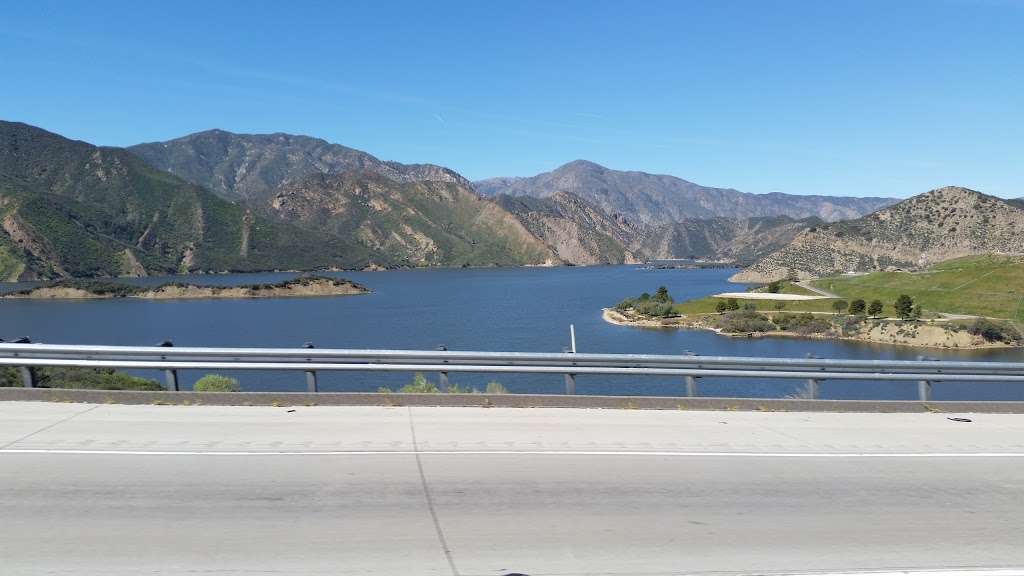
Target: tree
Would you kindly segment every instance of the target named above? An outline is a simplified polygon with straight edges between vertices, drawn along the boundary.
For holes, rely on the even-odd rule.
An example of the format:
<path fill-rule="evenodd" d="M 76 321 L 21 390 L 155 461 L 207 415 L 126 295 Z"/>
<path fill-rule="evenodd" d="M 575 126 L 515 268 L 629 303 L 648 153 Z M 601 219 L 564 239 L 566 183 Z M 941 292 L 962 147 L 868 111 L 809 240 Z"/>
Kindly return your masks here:
<path fill-rule="evenodd" d="M 912 318 L 914 304 L 912 299 L 909 295 L 901 294 L 894 303 L 895 310 L 898 317 L 905 320 Z"/>
<path fill-rule="evenodd" d="M 666 287 L 661 285 L 657 290 L 655 294 L 652 299 L 656 302 L 672 302 L 671 298 Z"/>
<path fill-rule="evenodd" d="M 837 313 L 841 313 L 849 307 L 848 303 L 844 300 L 836 300 L 832 305 L 833 310 Z"/>
<path fill-rule="evenodd" d="M 768 284 L 767 288 L 767 292 L 772 293 L 779 293 L 781 288 L 781 283 L 777 280 Z"/>
<path fill-rule="evenodd" d="M 640 302 L 644 302 L 649 301 L 651 297 L 649 293 L 645 292 L 640 295 L 638 299 Z"/>
<path fill-rule="evenodd" d="M 727 305 L 725 301 L 723 300 L 718 300 L 715 307 L 717 313 L 724 313 L 727 309 Z"/>
<path fill-rule="evenodd" d="M 874 299 L 870 304 L 867 310 L 868 315 L 873 316 L 877 316 L 882 313 L 884 307 L 882 302 L 878 299 Z"/>
<path fill-rule="evenodd" d="M 849 309 L 850 314 L 857 315 L 864 314 L 866 307 L 866 302 L 862 299 L 856 299 L 851 302 Z"/>
<path fill-rule="evenodd" d="M 922 309 L 919 303 L 913 307 L 911 314 L 911 319 L 915 320 L 919 320 L 922 316 Z"/>
<path fill-rule="evenodd" d="M 740 306 L 736 298 L 729 298 L 726 304 L 727 310 L 734 311 L 740 309 Z"/>

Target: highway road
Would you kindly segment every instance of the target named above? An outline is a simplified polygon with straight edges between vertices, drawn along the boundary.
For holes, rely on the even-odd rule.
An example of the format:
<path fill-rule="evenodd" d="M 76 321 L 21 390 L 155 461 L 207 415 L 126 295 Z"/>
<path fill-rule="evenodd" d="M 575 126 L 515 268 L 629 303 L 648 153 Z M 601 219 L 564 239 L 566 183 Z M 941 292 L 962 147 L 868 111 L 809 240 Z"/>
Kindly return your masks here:
<path fill-rule="evenodd" d="M 971 422 L 950 421 L 947 414 L 859 414 L 531 409 L 313 407 L 307 408 L 129 406 L 11 402 L 0 404 L 0 573 L 7 575 L 233 575 L 238 574 L 379 575 L 632 575 L 982 570 L 974 574 L 1024 575 L 995 570 L 1024 567 L 1024 415 L 965 415 Z"/>

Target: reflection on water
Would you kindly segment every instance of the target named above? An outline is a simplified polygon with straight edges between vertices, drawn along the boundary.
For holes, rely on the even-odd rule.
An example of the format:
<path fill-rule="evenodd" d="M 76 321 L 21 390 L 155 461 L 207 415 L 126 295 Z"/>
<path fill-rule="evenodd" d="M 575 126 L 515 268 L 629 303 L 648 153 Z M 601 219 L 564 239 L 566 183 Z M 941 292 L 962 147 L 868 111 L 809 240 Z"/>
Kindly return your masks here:
<path fill-rule="evenodd" d="M 331 274 L 355 280 L 373 290 L 370 295 L 321 298 L 156 301 L 138 300 L 54 301 L 0 300 L 0 337 L 30 336 L 35 342 L 146 345 L 169 339 L 179 346 L 298 346 L 311 341 L 318 347 L 432 349 L 441 344 L 453 349 L 500 351 L 561 351 L 568 343 L 568 324 L 575 323 L 579 352 L 679 354 L 689 350 L 702 355 L 859 358 L 914 359 L 918 354 L 953 359 L 1024 360 L 1021 351 L 957 351 L 927 350 L 852 342 L 780 338 L 734 339 L 704 331 L 643 329 L 610 325 L 601 319 L 601 309 L 623 298 L 665 285 L 678 300 L 737 288 L 726 281 L 733 269 L 648 270 L 630 266 L 563 268 L 439 269 Z M 679 395 L 683 389 L 682 378 L 666 377 L 645 378 L 578 376 L 577 392 L 589 394 Z M 915 383 L 826 382 L 820 387 L 823 398 L 915 399 Z M 771 397 L 796 393 L 801 382 L 719 380 L 699 380 L 700 395 Z M 487 381 L 497 379 L 514 392 L 557 393 L 563 389 L 559 375 L 451 375 L 454 383 L 483 387 Z M 1024 387 L 1017 384 L 977 384 L 936 383 L 934 399 L 1024 399 Z M 410 374 L 320 374 L 321 390 L 367 391 L 383 386 L 397 387 L 411 380 Z M 157 284 L 171 280 L 210 284 L 237 284 L 280 281 L 294 276 L 291 272 L 138 279 L 132 282 Z M 304 390 L 303 374 L 242 372 L 236 375 L 249 390 Z M 182 374 L 186 386 L 202 374 Z"/>

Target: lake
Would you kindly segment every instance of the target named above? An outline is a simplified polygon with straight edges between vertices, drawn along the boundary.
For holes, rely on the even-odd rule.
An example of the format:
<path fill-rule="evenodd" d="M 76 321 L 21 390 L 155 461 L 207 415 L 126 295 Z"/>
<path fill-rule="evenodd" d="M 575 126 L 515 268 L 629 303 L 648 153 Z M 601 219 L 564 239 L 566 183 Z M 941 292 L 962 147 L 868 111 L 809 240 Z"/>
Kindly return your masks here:
<path fill-rule="evenodd" d="M 181 346 L 298 347 L 310 341 L 320 348 L 433 349 L 439 345 L 466 350 L 559 352 L 569 344 L 569 323 L 575 324 L 578 352 L 682 354 L 793 357 L 913 359 L 920 354 L 946 359 L 1023 361 L 1021 351 L 940 351 L 851 342 L 779 338 L 733 339 L 705 331 L 650 329 L 615 326 L 602 321 L 601 308 L 664 284 L 677 301 L 738 288 L 726 281 L 734 269 L 643 269 L 633 266 L 543 268 L 432 269 L 326 274 L 358 281 L 373 291 L 369 295 L 318 298 L 179 300 L 0 301 L 0 338 L 27 336 L 38 342 L 77 344 L 152 345 L 168 339 Z M 679 395 L 683 388 L 681 377 L 645 378 L 578 376 L 577 392 L 583 394 Z M 698 379 L 700 396 L 780 397 L 798 392 L 801 382 Z M 916 383 L 825 382 L 821 386 L 820 397 L 851 399 L 916 399 Z M 497 380 L 515 393 L 560 393 L 564 385 L 560 375 L 452 375 L 451 382 L 482 387 L 490 380 Z M 1024 386 L 1009 384 L 977 384 L 938 383 L 934 387 L 934 399 L 1024 399 Z M 408 374 L 319 374 L 321 391 L 372 391 L 381 386 L 399 387 L 412 379 Z M 131 283 L 157 284 L 172 280 L 205 284 L 241 284 L 278 281 L 296 276 L 290 272 L 132 279 Z M 242 372 L 235 374 L 247 390 L 302 391 L 305 386 L 302 374 Z M 201 373 L 180 373 L 183 386 L 188 387 Z"/>

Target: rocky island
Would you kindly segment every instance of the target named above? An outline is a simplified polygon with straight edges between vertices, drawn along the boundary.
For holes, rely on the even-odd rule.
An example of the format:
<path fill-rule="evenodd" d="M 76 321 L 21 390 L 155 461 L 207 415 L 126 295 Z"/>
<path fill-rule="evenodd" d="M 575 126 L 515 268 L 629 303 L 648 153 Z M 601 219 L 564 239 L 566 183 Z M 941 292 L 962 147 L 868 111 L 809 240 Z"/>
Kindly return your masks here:
<path fill-rule="evenodd" d="M 276 283 L 229 286 L 217 286 L 180 283 L 169 283 L 151 287 L 109 281 L 74 279 L 58 281 L 27 289 L 3 294 L 2 299 L 97 299 L 122 298 L 159 299 L 251 298 L 272 298 L 352 295 L 369 293 L 368 289 L 351 281 L 320 276 L 306 275 Z"/>

